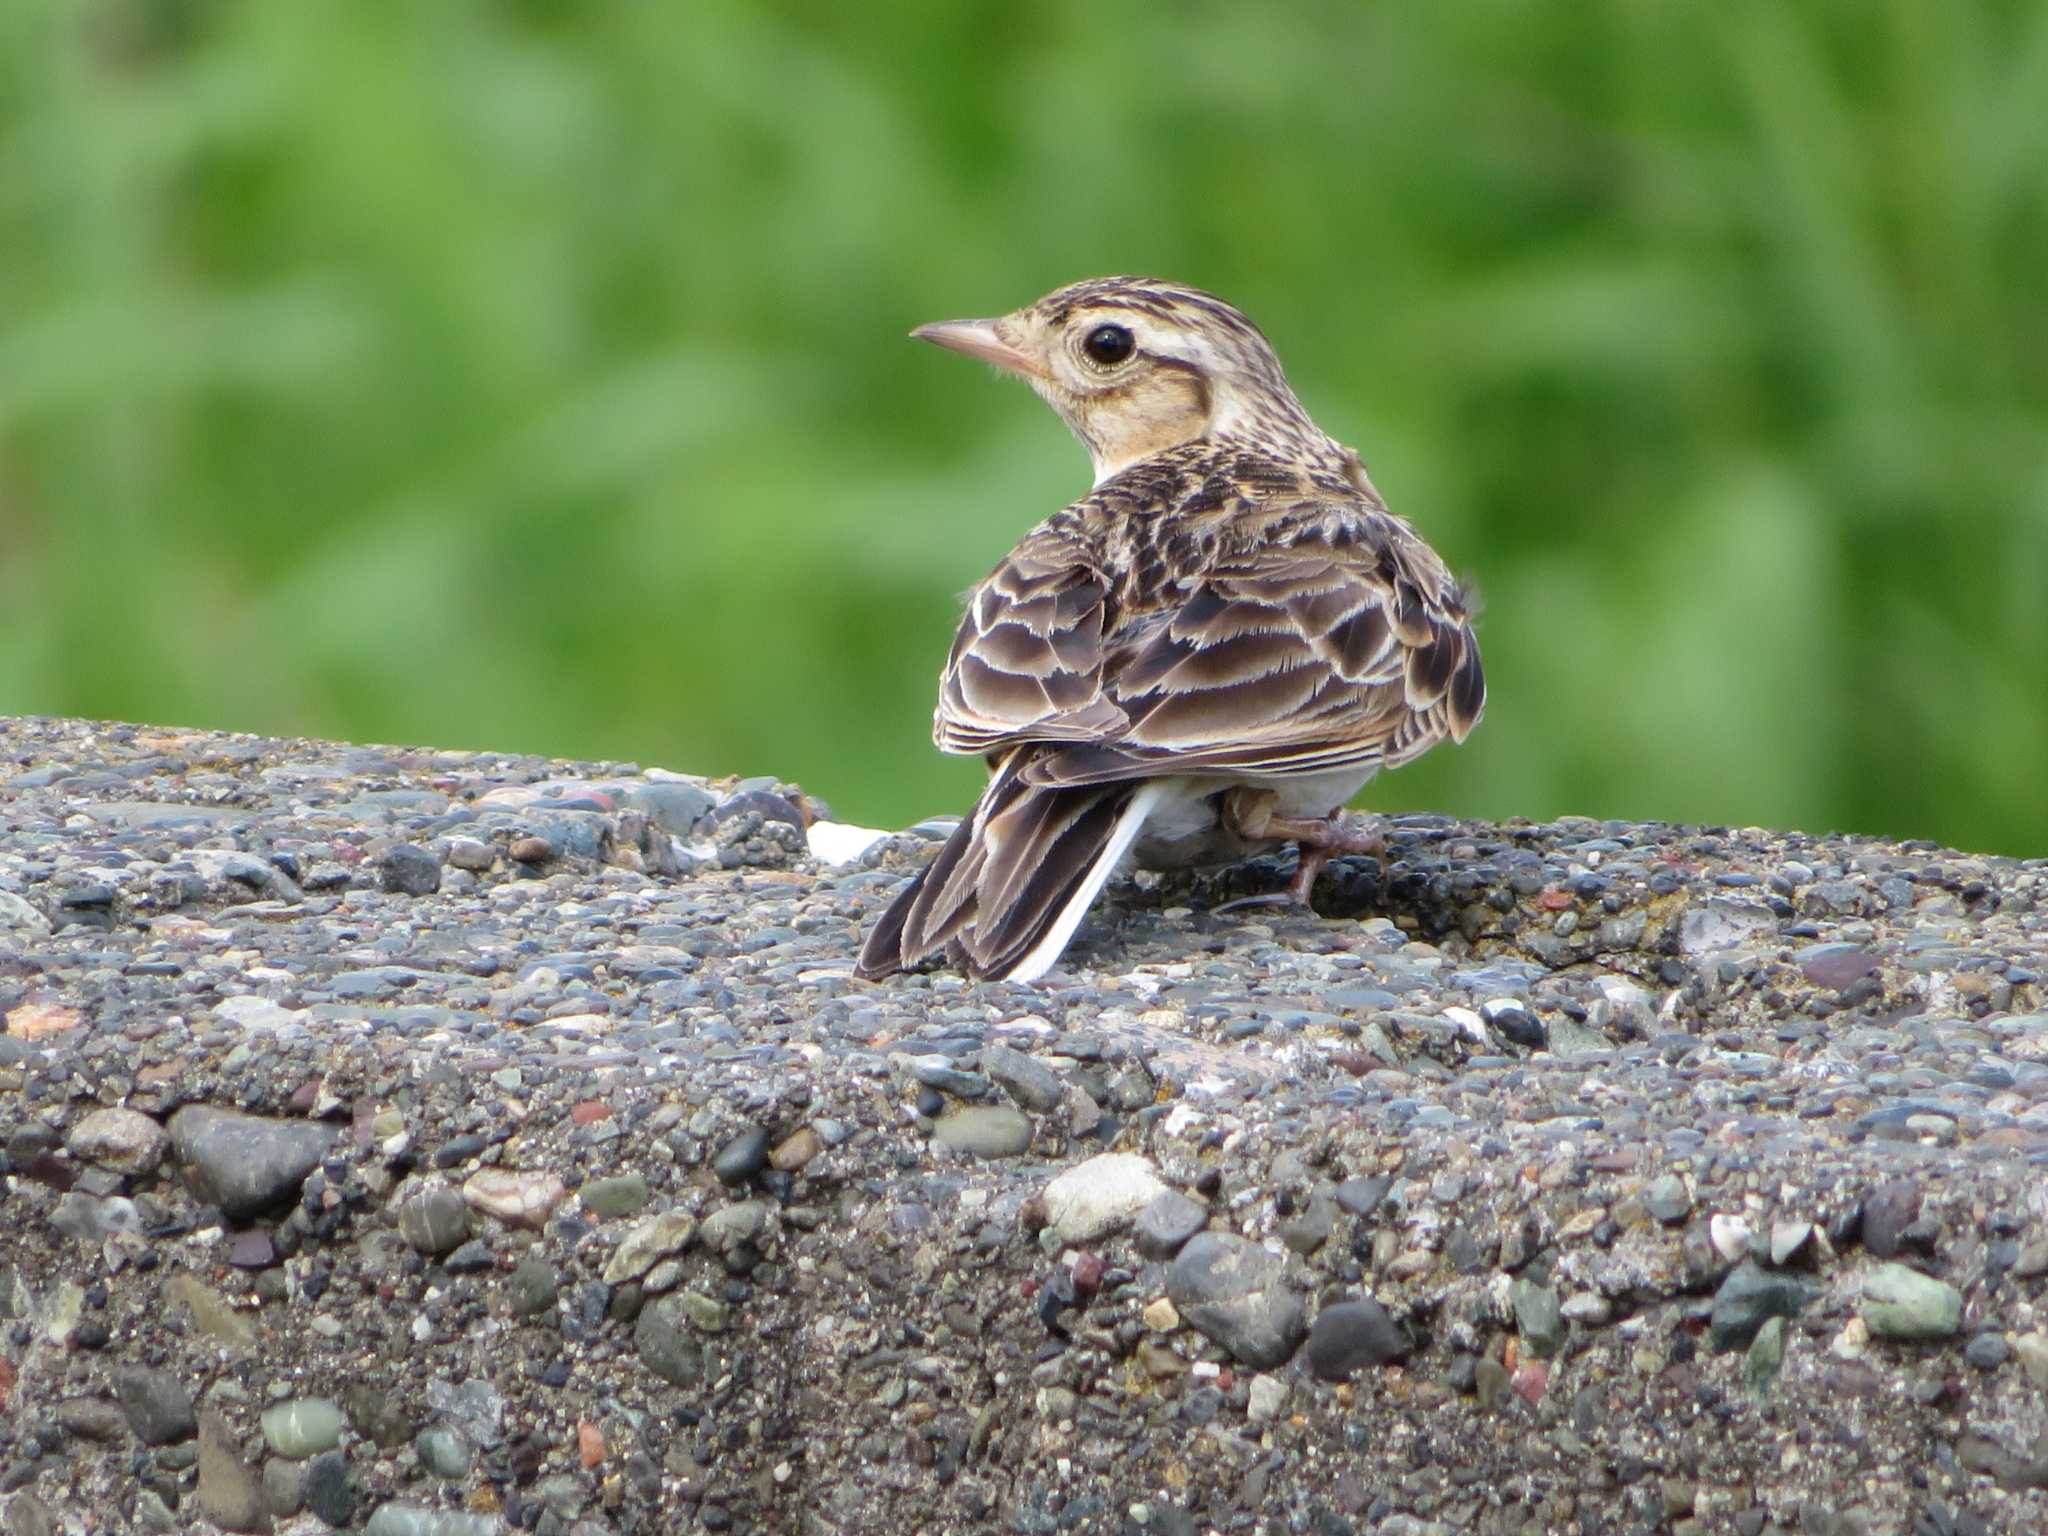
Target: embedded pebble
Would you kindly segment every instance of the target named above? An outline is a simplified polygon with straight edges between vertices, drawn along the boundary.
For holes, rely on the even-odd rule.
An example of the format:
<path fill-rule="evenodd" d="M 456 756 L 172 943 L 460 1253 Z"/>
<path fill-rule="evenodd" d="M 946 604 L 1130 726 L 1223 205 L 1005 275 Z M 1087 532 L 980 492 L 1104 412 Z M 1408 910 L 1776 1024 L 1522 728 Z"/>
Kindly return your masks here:
<path fill-rule="evenodd" d="M 299 1398 L 276 1404 L 261 1415 L 261 1427 L 265 1439 L 273 1453 L 291 1460 L 303 1460 L 330 1448 L 338 1442 L 344 1417 L 334 1401 L 322 1398 Z"/>
<path fill-rule="evenodd" d="M 933 1138 L 944 1146 L 976 1158 L 993 1159 L 1018 1157 L 1029 1148 L 1032 1137 L 1032 1126 L 1027 1117 L 1012 1108 L 997 1106 L 962 1106 L 940 1117 L 934 1126 Z"/>
<path fill-rule="evenodd" d="M 248 1533 L 268 1531 L 271 1526 L 262 1484 L 256 1471 L 244 1459 L 233 1435 L 219 1414 L 208 1410 L 198 1418 L 197 1501 L 209 1519 L 226 1532 Z"/>
<path fill-rule="evenodd" d="M 182 1381 L 171 1371 L 135 1365 L 124 1365 L 116 1369 L 112 1376 L 113 1391 L 138 1439 L 148 1446 L 161 1446 L 188 1439 L 196 1433 L 197 1425 L 193 1397 Z"/>
<path fill-rule="evenodd" d="M 499 1169 L 485 1169 L 471 1176 L 462 1186 L 462 1199 L 472 1208 L 514 1227 L 538 1228 L 567 1195 L 567 1187 L 558 1174 L 542 1171 L 521 1172 Z"/>
<path fill-rule="evenodd" d="M 1714 1294 L 1709 1324 L 1709 1337 L 1714 1349 L 1726 1351 L 1748 1348 L 1765 1321 L 1772 1317 L 1795 1318 L 1816 1299 L 1816 1289 L 1798 1277 L 1766 1270 L 1747 1259 L 1731 1271 Z"/>
<path fill-rule="evenodd" d="M 1178 1190 L 1167 1189 L 1149 1202 L 1137 1215 L 1133 1224 L 1134 1241 L 1139 1253 L 1146 1258 L 1162 1262 L 1171 1259 L 1187 1241 L 1206 1226 L 1208 1219 L 1207 1207 Z"/>
<path fill-rule="evenodd" d="M 1369 1296 L 1323 1308 L 1309 1331 L 1306 1354 L 1310 1371 L 1326 1381 L 1346 1380 L 1360 1369 L 1403 1358 L 1411 1351 L 1408 1341 L 1384 1307 Z"/>
<path fill-rule="evenodd" d="M 137 1111 L 120 1106 L 92 1111 L 79 1120 L 66 1136 L 65 1147 L 72 1156 L 131 1176 L 152 1172 L 162 1160 L 169 1146 L 169 1137 L 158 1121 Z"/>
<path fill-rule="evenodd" d="M 1167 1271 L 1168 1295 L 1184 1320 L 1242 1362 L 1263 1369 L 1280 1365 L 1290 1357 L 1306 1331 L 1303 1302 L 1288 1283 L 1282 1258 L 1257 1244 L 1230 1234 L 1204 1231 L 1188 1241 Z"/>
<path fill-rule="evenodd" d="M 1147 1159 L 1129 1154 L 1107 1153 L 1086 1160 L 1055 1177 L 1047 1186 L 1042 1195 L 1049 1228 L 1062 1243 L 1093 1242 L 1127 1226 L 1154 1202 L 1169 1193 Z"/>
<path fill-rule="evenodd" d="M 1897 1262 L 1879 1265 L 1863 1277 L 1861 1317 L 1874 1336 L 1911 1340 L 1941 1339 L 1953 1336 L 1961 1327 L 1962 1295 L 1955 1287 Z"/>
<path fill-rule="evenodd" d="M 261 1117 L 205 1105 L 187 1105 L 170 1118 L 169 1139 L 196 1192 L 236 1221 L 253 1217 L 292 1197 L 336 1141 L 335 1127 L 322 1123 Z"/>

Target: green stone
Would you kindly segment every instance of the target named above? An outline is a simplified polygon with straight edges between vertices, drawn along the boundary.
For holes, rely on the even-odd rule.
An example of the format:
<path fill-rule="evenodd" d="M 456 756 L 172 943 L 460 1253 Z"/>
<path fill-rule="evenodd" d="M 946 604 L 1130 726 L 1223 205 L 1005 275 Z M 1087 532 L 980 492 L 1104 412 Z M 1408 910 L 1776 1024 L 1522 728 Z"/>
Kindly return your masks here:
<path fill-rule="evenodd" d="M 1862 1317 L 1873 1335 L 1908 1340 L 1932 1340 L 1952 1337 L 1961 1329 L 1962 1297 L 1956 1288 L 1898 1263 L 1885 1263 L 1873 1270 L 1864 1280 Z"/>
<path fill-rule="evenodd" d="M 303 1460 L 338 1444 L 344 1421 L 342 1411 L 333 1400 L 322 1398 L 300 1398 L 280 1403 L 262 1413 L 260 1424 L 266 1441 L 274 1453 L 289 1460 Z"/>
<path fill-rule="evenodd" d="M 592 1179 L 584 1184 L 579 1192 L 579 1198 L 583 1206 L 594 1215 L 604 1220 L 632 1215 L 645 1206 L 650 1194 L 647 1180 L 639 1173 Z"/>
<path fill-rule="evenodd" d="M 517 1265 L 507 1278 L 507 1290 L 514 1310 L 522 1315 L 533 1316 L 547 1312 L 554 1307 L 558 1294 L 558 1277 L 552 1265 L 536 1260 L 526 1260 Z"/>
<path fill-rule="evenodd" d="M 986 1159 L 1020 1156 L 1029 1146 L 1032 1134 L 1031 1122 L 1023 1113 L 1006 1106 L 969 1106 L 954 1110 L 937 1121 L 933 1133 L 934 1140 L 961 1153 Z"/>
<path fill-rule="evenodd" d="M 184 1309 L 199 1332 L 215 1342 L 239 1348 L 253 1347 L 257 1340 L 256 1327 L 249 1317 L 238 1311 L 220 1294 L 192 1275 L 179 1272 L 165 1283 L 164 1294 L 167 1301 Z"/>
<path fill-rule="evenodd" d="M 1786 1324 L 1782 1316 L 1772 1316 L 1763 1323 L 1746 1352 L 1744 1362 L 1744 1377 L 1749 1390 L 1760 1399 L 1767 1395 L 1779 1371 L 1783 1356 Z"/>
<path fill-rule="evenodd" d="M 1563 1343 L 1565 1331 L 1559 1300 L 1555 1290 L 1524 1279 L 1517 1279 L 1511 1286 L 1510 1295 L 1518 1327 L 1531 1354 L 1540 1358 L 1554 1355 Z"/>
<path fill-rule="evenodd" d="M 436 1425 L 422 1431 L 415 1440 L 414 1447 L 420 1461 L 433 1475 L 446 1480 L 456 1480 L 468 1475 L 473 1459 L 468 1445 L 458 1433 L 446 1426 Z"/>
<path fill-rule="evenodd" d="M 728 1309 L 723 1303 L 697 1292 L 686 1292 L 681 1295 L 680 1302 L 684 1314 L 692 1326 L 703 1332 L 713 1333 L 722 1332 L 727 1325 Z"/>

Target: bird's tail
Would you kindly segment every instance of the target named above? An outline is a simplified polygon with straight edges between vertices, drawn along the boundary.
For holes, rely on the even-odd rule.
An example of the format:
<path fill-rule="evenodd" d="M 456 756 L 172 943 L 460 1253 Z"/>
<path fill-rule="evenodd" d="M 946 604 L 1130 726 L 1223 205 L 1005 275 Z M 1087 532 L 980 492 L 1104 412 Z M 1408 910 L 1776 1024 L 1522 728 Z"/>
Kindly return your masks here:
<path fill-rule="evenodd" d="M 975 977 L 1037 981 L 1055 964 L 1107 879 L 1133 842 L 1163 790 L 1157 783 L 1047 788 L 1022 782 L 1025 751 L 1019 749 L 1002 762 L 971 816 L 958 826 L 933 862 L 892 900 L 863 945 L 855 974 L 871 980 L 920 966 L 943 952 Z"/>

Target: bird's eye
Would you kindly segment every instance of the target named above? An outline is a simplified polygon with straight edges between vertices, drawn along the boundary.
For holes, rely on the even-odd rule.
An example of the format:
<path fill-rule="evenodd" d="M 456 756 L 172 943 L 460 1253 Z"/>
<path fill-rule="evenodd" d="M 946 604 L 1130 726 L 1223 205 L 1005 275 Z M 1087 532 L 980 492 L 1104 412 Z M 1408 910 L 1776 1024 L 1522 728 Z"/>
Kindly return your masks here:
<path fill-rule="evenodd" d="M 1134 339 L 1130 330 L 1120 325 L 1104 324 L 1093 329 L 1082 342 L 1082 350 L 1091 361 L 1102 367 L 1114 366 L 1129 358 L 1135 349 Z"/>

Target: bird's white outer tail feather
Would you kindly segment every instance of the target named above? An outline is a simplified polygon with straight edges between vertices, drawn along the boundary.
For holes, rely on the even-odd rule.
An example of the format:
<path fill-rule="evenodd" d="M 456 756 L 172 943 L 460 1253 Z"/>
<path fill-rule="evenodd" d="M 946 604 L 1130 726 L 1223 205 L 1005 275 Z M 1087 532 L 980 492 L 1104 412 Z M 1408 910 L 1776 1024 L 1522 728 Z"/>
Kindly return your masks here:
<path fill-rule="evenodd" d="M 1006 979 L 1029 983 L 1042 979 L 1059 959 L 1105 883 L 1132 846 L 1151 813 L 1168 794 L 1168 784 L 1155 780 L 1139 789 L 1121 815 L 1094 864 L 1040 942 L 1008 974 Z"/>

